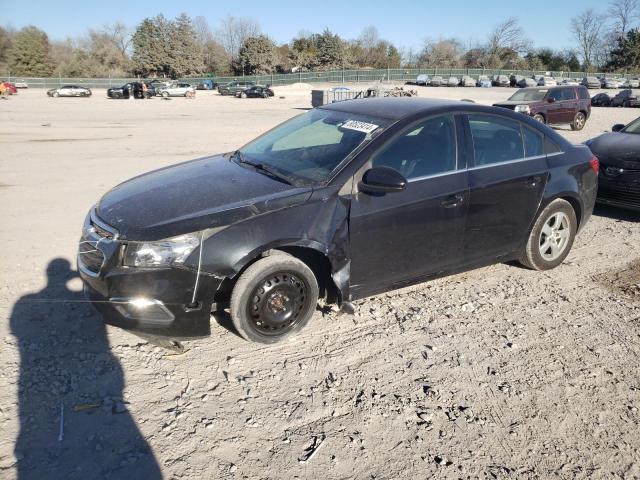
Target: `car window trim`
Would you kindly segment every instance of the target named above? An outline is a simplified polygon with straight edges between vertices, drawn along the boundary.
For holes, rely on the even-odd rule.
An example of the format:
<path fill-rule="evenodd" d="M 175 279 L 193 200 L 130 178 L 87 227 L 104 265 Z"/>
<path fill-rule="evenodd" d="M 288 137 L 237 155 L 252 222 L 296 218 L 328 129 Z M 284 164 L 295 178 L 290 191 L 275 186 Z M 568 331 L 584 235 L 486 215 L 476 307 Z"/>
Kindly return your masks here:
<path fill-rule="evenodd" d="M 460 167 L 460 159 L 459 138 L 457 118 L 458 112 L 441 113 L 441 112 L 422 117 L 406 125 L 384 142 L 368 159 L 368 163 L 373 167 L 373 163 L 376 157 L 393 142 L 397 140 L 417 125 L 438 117 L 448 116 L 453 120 L 455 152 L 455 169 L 447 171 L 425 176 L 424 177 L 440 176 L 445 174 L 463 171 L 464 169 Z M 414 178 L 406 178 L 407 182 L 411 182 Z M 418 179 L 422 177 L 414 177 Z"/>

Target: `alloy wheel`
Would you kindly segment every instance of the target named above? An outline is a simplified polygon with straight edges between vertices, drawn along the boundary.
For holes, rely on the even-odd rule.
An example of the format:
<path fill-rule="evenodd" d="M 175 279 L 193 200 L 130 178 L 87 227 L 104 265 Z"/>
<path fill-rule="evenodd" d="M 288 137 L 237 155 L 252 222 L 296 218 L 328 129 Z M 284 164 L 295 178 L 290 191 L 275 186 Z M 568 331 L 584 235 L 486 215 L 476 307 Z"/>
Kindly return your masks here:
<path fill-rule="evenodd" d="M 562 212 L 557 212 L 546 220 L 540 234 L 539 245 L 539 250 L 542 257 L 548 261 L 553 261 L 562 255 L 568 244 L 571 233 L 570 222 L 568 216 Z"/>

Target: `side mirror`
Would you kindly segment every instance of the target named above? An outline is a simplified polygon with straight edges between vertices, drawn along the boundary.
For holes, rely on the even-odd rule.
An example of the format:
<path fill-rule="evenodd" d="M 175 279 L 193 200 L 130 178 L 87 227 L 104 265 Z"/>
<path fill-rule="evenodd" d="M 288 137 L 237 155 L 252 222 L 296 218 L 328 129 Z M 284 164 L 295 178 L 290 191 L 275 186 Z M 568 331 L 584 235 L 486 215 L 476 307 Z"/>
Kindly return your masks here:
<path fill-rule="evenodd" d="M 555 98 L 549 98 L 547 99 L 548 103 L 553 103 L 555 102 Z"/>
<path fill-rule="evenodd" d="M 623 124 L 616 124 L 611 128 L 612 132 L 617 132 L 623 129 L 626 126 Z"/>
<path fill-rule="evenodd" d="M 381 167 L 375 167 L 366 171 L 362 179 L 358 184 L 359 191 L 367 193 L 390 193 L 404 190 L 407 182 L 403 175 L 393 168 L 383 166 Z"/>

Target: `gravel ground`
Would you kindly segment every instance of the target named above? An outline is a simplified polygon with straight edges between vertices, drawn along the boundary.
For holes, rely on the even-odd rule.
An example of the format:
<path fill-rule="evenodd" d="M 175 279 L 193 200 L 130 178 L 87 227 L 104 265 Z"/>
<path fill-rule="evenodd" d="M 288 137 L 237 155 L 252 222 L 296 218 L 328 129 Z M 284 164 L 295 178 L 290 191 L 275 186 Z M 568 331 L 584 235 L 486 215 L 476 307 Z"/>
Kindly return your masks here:
<path fill-rule="evenodd" d="M 216 324 L 210 338 L 185 344 L 189 350 L 179 356 L 104 324 L 82 299 L 74 258 L 82 221 L 91 204 L 111 186 L 134 175 L 183 160 L 235 148 L 310 105 L 309 89 L 294 86 L 276 89 L 276 99 L 239 100 L 201 91 L 194 100 L 109 101 L 100 90 L 90 99 L 48 99 L 41 90 L 25 91 L 0 103 L 0 117 L 5 128 L 0 134 L 0 241 L 0 350 L 5 367 L 0 372 L 0 478 L 13 479 L 164 478 L 168 479 L 231 478 L 270 479 L 295 478 L 376 479 L 417 478 L 640 478 L 640 367 L 640 217 L 619 210 L 598 208 L 576 242 L 566 262 L 554 271 L 534 272 L 512 265 L 496 265 L 360 301 L 354 317 L 318 313 L 307 328 L 293 340 L 273 346 L 250 344 Z M 559 129 L 569 140 L 577 143 L 637 116 L 636 109 L 595 109 L 583 132 Z M 420 96 L 470 98 L 485 104 L 509 97 L 511 89 L 419 88 Z"/>

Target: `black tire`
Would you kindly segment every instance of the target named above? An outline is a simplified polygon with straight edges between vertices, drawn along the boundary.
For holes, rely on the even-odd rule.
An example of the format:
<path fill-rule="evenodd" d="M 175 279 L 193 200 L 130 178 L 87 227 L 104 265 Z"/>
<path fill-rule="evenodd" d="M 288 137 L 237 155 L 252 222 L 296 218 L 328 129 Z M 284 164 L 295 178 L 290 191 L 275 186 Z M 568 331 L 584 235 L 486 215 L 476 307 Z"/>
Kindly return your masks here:
<path fill-rule="evenodd" d="M 267 99 L 269 98 L 269 94 L 266 92 L 265 91 L 262 95 L 263 98 Z"/>
<path fill-rule="evenodd" d="M 168 98 L 169 96 L 168 92 L 165 91 L 161 93 L 162 98 Z"/>
<path fill-rule="evenodd" d="M 245 92 L 241 92 L 240 94 L 240 98 L 246 99 L 247 98 L 247 94 Z"/>
<path fill-rule="evenodd" d="M 533 119 L 539 122 L 545 124 L 546 122 L 546 120 L 543 114 L 538 113 L 533 116 Z"/>
<path fill-rule="evenodd" d="M 287 254 L 278 254 L 264 257 L 253 264 L 242 274 L 233 288 L 230 304 L 231 320 L 238 333 L 246 340 L 269 344 L 278 342 L 293 335 L 305 326 L 313 315 L 317 305 L 319 290 L 315 275 L 305 263 Z"/>
<path fill-rule="evenodd" d="M 522 254 L 519 261 L 522 265 L 535 270 L 546 270 L 554 268 L 563 262 L 570 251 L 574 241 L 577 229 L 577 223 L 576 214 L 570 203 L 562 199 L 556 199 L 549 204 L 538 216 L 528 238 Z M 549 227 L 548 222 L 552 222 L 553 217 L 558 218 L 563 218 L 567 220 L 565 227 L 560 227 L 558 231 L 566 231 L 566 240 L 558 247 L 560 251 L 557 256 L 553 258 L 544 256 L 542 252 L 545 248 L 548 235 L 543 230 L 547 231 Z M 561 233 L 560 237 L 565 234 Z"/>
<path fill-rule="evenodd" d="M 579 131 L 583 129 L 586 123 L 586 115 L 582 112 L 577 112 L 574 117 L 574 119 L 572 123 L 571 124 L 571 129 L 575 131 Z"/>

